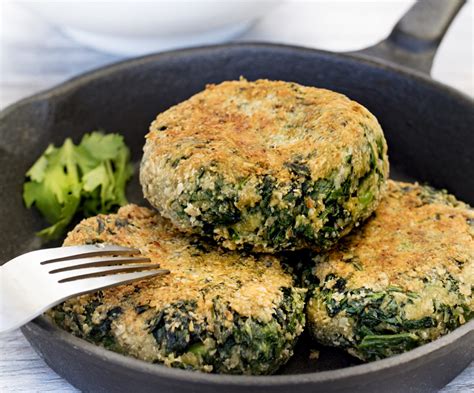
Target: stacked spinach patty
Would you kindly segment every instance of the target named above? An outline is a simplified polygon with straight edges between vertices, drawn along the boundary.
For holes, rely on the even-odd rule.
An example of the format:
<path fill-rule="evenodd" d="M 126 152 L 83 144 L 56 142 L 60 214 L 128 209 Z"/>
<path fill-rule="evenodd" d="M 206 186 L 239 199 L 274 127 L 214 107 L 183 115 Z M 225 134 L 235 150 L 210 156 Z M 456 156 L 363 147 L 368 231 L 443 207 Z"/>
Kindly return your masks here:
<path fill-rule="evenodd" d="M 115 214 L 102 215 L 84 220 L 68 235 L 64 245 L 103 243 L 123 245 L 139 249 L 142 254 L 171 272 L 169 275 L 152 278 L 71 299 L 54 308 L 49 313 L 57 324 L 80 337 L 115 351 L 147 361 L 161 363 L 173 367 L 211 372 L 235 374 L 271 374 L 290 358 L 295 341 L 304 329 L 304 289 L 295 288 L 293 278 L 281 265 L 279 259 L 271 255 L 244 255 L 234 252 L 226 252 L 210 246 L 195 237 L 186 237 L 173 228 L 168 221 L 149 209 L 127 204 Z"/>
<path fill-rule="evenodd" d="M 112 243 L 136 248 L 172 273 L 67 300 L 49 312 L 58 325 L 80 337 L 126 355 L 172 367 L 227 374 L 272 374 L 291 357 L 293 348 L 305 325 L 316 341 L 324 345 L 340 347 L 366 362 L 397 354 L 440 337 L 473 317 L 474 255 L 474 214 L 471 208 L 446 193 L 415 184 L 388 181 L 387 146 L 379 123 L 366 108 L 338 93 L 292 83 L 264 80 L 249 82 L 243 79 L 206 87 L 204 91 L 158 115 L 147 136 L 140 172 L 143 194 L 158 212 L 130 204 L 117 212 L 84 220 L 69 234 L 64 244 Z M 307 250 L 311 256 L 303 260 L 303 269 L 295 268 L 297 250 Z"/>
<path fill-rule="evenodd" d="M 474 316 L 474 210 L 451 195 L 425 186 L 389 181 L 387 194 L 374 214 L 363 227 L 344 238 L 332 251 L 314 258 L 311 272 L 305 276 L 306 282 L 310 288 L 307 309 L 308 327 L 315 339 L 324 344 L 343 348 L 360 359 L 368 361 L 382 358 L 408 350 L 433 340 L 463 324 Z"/>
<path fill-rule="evenodd" d="M 144 196 L 163 216 L 169 218 L 177 228 L 186 233 L 194 233 L 212 238 L 225 248 L 274 253 L 278 251 L 305 249 L 326 250 L 370 215 L 379 203 L 388 173 L 387 147 L 382 130 L 376 119 L 366 108 L 342 95 L 332 91 L 285 82 L 262 80 L 251 82 L 240 80 L 209 86 L 202 92 L 160 114 L 152 124 L 145 144 L 140 176 Z"/>

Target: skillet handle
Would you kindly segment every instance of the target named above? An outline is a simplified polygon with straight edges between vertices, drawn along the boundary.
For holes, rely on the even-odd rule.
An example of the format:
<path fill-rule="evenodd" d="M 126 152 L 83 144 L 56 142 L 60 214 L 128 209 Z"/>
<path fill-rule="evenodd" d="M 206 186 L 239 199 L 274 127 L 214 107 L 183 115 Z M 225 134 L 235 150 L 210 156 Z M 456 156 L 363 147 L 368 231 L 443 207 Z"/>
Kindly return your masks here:
<path fill-rule="evenodd" d="M 434 57 L 438 47 L 452 21 L 467 0 L 418 0 L 397 23 L 388 37 L 374 46 L 350 53 L 363 57 L 368 57 L 411 68 L 426 74 L 430 73 Z"/>

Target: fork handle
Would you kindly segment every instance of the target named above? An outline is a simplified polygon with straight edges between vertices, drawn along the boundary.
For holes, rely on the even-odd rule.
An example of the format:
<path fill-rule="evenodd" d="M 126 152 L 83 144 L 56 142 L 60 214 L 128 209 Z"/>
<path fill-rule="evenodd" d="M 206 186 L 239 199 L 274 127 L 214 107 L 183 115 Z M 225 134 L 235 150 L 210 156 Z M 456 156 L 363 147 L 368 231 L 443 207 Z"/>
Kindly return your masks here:
<path fill-rule="evenodd" d="M 43 313 L 48 307 L 43 305 L 32 303 L 25 299 L 36 299 L 36 296 L 24 296 L 18 295 L 18 289 L 21 288 L 15 280 L 7 280 L 5 275 L 1 269 L 0 272 L 0 333 L 8 332 L 18 328 Z M 34 288 L 28 289 L 34 291 Z"/>

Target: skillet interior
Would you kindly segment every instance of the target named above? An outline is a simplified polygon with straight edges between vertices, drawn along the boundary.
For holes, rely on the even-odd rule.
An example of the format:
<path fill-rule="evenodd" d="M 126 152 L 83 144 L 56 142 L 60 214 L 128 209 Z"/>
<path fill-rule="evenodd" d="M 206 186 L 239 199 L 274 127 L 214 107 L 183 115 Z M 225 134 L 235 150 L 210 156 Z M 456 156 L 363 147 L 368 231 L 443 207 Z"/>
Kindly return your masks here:
<path fill-rule="evenodd" d="M 3 169 L 0 175 L 1 220 L 0 229 L 3 235 L 0 258 L 3 262 L 22 252 L 41 246 L 33 232 L 45 225 L 40 217 L 25 209 L 20 198 L 24 173 L 50 142 L 60 144 L 68 135 L 77 141 L 83 133 L 99 128 L 122 133 L 131 149 L 133 158 L 138 163 L 149 123 L 157 113 L 203 89 L 206 83 L 214 83 L 243 76 L 250 80 L 261 78 L 279 79 L 333 89 L 345 94 L 366 106 L 380 121 L 387 137 L 393 178 L 425 181 L 438 188 L 446 188 L 461 199 L 474 205 L 474 158 L 470 146 L 474 146 L 474 114 L 472 102 L 461 94 L 433 82 L 425 77 L 345 56 L 292 47 L 269 45 L 239 44 L 173 52 L 129 61 L 88 74 L 49 91 L 23 101 L 3 111 L 0 117 L 0 164 Z M 298 355 L 283 369 L 281 373 L 297 373 L 336 369 L 357 363 L 354 359 L 338 351 L 324 348 L 319 362 L 308 363 L 308 343 L 303 339 L 299 346 Z M 469 362 L 469 350 L 453 369 L 431 382 L 438 387 L 450 379 Z M 143 203 L 136 176 L 129 188 L 130 201 Z M 469 333 L 470 344 L 474 339 Z"/>

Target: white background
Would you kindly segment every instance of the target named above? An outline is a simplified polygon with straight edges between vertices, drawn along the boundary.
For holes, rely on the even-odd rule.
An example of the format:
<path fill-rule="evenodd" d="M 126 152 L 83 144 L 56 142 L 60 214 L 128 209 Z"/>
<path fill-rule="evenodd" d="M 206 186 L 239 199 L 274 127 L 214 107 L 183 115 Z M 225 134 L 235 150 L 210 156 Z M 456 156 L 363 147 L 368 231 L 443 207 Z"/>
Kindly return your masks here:
<path fill-rule="evenodd" d="M 52 86 L 80 73 L 122 59 L 121 57 L 105 54 L 85 48 L 66 37 L 59 31 L 10 1 L 4 0 L 1 3 L 0 52 L 0 108 L 33 93 Z M 413 1 L 388 1 L 384 0 L 370 1 L 304 1 L 292 0 L 282 4 L 254 25 L 252 29 L 238 39 L 248 41 L 267 41 L 285 43 L 336 51 L 356 50 L 372 45 L 385 37 L 402 14 L 409 8 Z M 471 1 L 462 10 L 453 23 L 440 47 L 434 63 L 432 74 L 434 78 L 458 89 L 469 95 L 474 97 L 473 65 L 473 7 Z"/>

